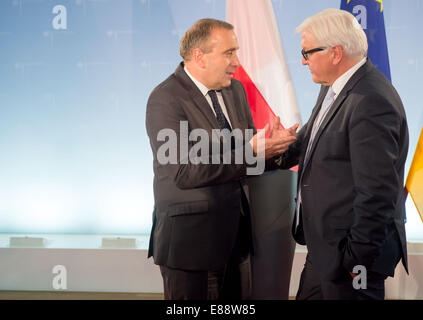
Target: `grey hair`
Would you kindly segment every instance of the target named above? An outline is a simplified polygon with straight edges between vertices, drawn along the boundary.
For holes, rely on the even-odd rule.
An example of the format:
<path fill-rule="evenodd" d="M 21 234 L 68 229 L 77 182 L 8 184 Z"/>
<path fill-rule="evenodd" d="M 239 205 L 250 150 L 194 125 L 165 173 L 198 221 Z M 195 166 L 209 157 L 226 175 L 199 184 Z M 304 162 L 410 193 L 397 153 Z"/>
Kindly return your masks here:
<path fill-rule="evenodd" d="M 351 58 L 362 58 L 367 55 L 368 45 L 367 38 L 365 33 L 355 17 L 350 13 L 346 11 L 338 9 L 327 9 L 319 13 L 304 20 L 295 30 L 299 33 L 303 33 L 304 31 L 311 32 L 315 37 L 320 46 L 332 47 L 338 45 L 342 46 L 345 54 Z"/>
<path fill-rule="evenodd" d="M 232 30 L 235 28 L 231 24 L 224 21 L 208 18 L 198 20 L 191 28 L 189 28 L 183 36 L 180 43 L 180 54 L 184 60 L 184 61 L 188 61 L 191 57 L 192 51 L 196 48 L 200 48 L 203 52 L 207 53 L 211 51 L 211 47 L 207 44 L 211 31 L 216 28 L 223 28 L 228 30 Z"/>

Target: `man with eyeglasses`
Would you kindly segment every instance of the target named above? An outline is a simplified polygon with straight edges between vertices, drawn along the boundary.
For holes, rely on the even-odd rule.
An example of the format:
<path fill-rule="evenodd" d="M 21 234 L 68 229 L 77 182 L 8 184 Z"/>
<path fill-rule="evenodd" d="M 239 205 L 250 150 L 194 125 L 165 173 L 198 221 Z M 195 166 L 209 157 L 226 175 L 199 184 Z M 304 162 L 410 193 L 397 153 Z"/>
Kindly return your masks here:
<path fill-rule="evenodd" d="M 293 235 L 297 242 L 307 246 L 308 251 L 296 299 L 384 299 L 384 281 L 389 276 L 394 276 L 395 267 L 401 259 L 407 271 L 407 259 L 403 196 L 404 166 L 408 149 L 408 130 L 405 112 L 400 98 L 394 88 L 384 75 L 375 68 L 367 57 L 367 37 L 353 15 L 343 10 L 327 9 L 305 20 L 296 30 L 302 34 L 302 64 L 308 66 L 314 83 L 321 84 L 321 89 L 308 123 L 298 133 L 297 141 L 282 155 L 282 165 L 287 169 L 299 163 L 296 215 L 293 225 Z"/>

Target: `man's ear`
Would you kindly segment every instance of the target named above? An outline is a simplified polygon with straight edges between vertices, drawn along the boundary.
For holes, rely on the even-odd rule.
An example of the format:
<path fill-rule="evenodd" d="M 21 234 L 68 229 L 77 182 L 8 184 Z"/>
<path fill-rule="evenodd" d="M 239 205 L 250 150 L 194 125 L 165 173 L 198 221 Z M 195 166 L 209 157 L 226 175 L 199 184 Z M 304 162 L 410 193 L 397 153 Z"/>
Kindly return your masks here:
<path fill-rule="evenodd" d="M 204 53 L 200 48 L 195 48 L 192 53 L 192 60 L 201 68 L 205 68 Z"/>
<path fill-rule="evenodd" d="M 337 45 L 337 46 L 332 47 L 332 62 L 334 65 L 338 65 L 341 61 L 343 57 L 344 53 L 343 49 L 341 46 Z"/>

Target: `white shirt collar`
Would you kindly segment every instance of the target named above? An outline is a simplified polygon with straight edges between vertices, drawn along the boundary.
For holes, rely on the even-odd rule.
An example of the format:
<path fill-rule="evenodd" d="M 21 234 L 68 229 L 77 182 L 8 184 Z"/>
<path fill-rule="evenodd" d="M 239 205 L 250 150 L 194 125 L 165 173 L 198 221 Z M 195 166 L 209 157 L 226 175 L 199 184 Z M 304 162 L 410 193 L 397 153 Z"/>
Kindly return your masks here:
<path fill-rule="evenodd" d="M 352 76 L 360 67 L 366 63 L 367 59 L 367 57 L 365 57 L 338 78 L 335 81 L 332 85 L 332 90 L 333 90 L 335 94 L 335 99 L 338 95 L 342 90 L 348 81 Z"/>
<path fill-rule="evenodd" d="M 206 86 L 199 81 L 193 77 L 187 69 L 185 65 L 184 67 L 184 70 L 190 78 L 198 88 L 204 96 L 206 96 L 209 90 Z"/>

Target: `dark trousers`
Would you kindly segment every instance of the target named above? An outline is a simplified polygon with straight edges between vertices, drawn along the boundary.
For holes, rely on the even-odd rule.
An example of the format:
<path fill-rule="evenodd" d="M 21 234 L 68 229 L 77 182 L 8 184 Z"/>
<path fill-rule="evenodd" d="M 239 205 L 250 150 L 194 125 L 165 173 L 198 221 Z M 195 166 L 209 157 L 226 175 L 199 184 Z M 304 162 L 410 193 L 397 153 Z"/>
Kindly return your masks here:
<path fill-rule="evenodd" d="M 248 216 L 242 215 L 241 217 L 235 245 L 228 263 L 219 270 L 215 271 L 196 271 L 176 269 L 165 266 L 160 266 L 160 270 L 163 278 L 164 284 L 165 300 L 243 300 L 248 299 L 251 295 L 252 286 L 251 273 L 251 261 L 250 257 L 251 247 L 251 228 Z"/>
<path fill-rule="evenodd" d="M 367 271 L 367 289 L 355 289 L 353 285 L 353 279 L 347 270 L 341 270 L 345 272 L 345 276 L 332 281 L 322 279 L 318 277 L 318 273 L 313 267 L 312 259 L 309 254 L 307 254 L 306 261 L 301 275 L 299 287 L 296 298 L 298 300 L 379 300 L 383 300 L 385 295 L 385 287 L 384 283 L 387 276 L 376 273 L 371 271 Z"/>

